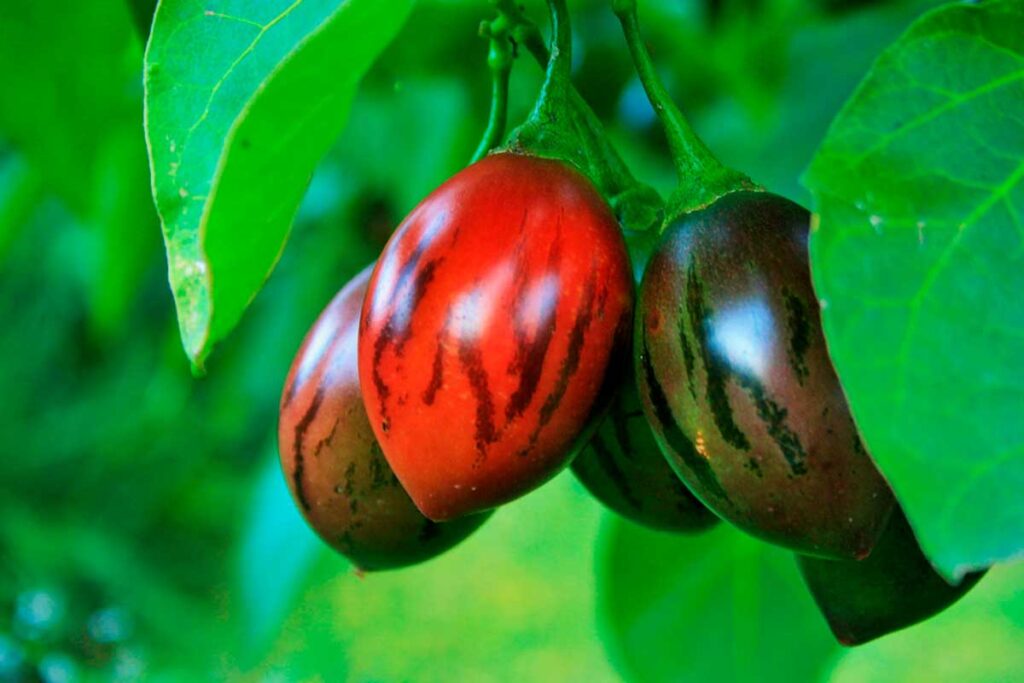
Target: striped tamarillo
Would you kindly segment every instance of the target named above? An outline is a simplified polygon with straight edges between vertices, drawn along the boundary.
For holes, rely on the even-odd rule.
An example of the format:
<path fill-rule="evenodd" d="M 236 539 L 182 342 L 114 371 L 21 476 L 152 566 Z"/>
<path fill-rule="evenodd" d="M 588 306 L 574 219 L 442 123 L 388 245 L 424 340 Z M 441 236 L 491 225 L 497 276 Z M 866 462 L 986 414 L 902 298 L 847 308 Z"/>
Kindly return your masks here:
<path fill-rule="evenodd" d="M 718 518 L 693 496 L 673 470 L 662 453 L 644 416 L 632 373 L 628 374 L 613 399 L 608 413 L 600 422 L 594 436 L 571 465 L 572 471 L 592 495 L 613 511 L 634 522 L 658 530 L 688 533 L 705 530 L 717 523 Z"/>
<path fill-rule="evenodd" d="M 644 411 L 671 463 L 692 491 L 712 510 L 754 536 L 801 552 L 833 558 L 864 558 L 878 539 L 893 506 L 892 495 L 861 443 L 825 346 L 818 305 L 810 279 L 807 245 L 810 215 L 795 203 L 770 193 L 740 191 L 727 194 L 709 207 L 683 216 L 667 229 L 647 266 L 640 291 L 635 330 L 637 372 Z"/>
<path fill-rule="evenodd" d="M 829 560 L 797 555 L 797 561 L 804 579 L 837 639 L 844 645 L 858 645 L 923 621 L 949 607 L 969 591 L 984 575 L 985 571 L 968 573 L 958 585 L 950 585 L 933 568 L 921 550 L 911 528 L 901 510 L 893 513 L 886 529 L 870 556 L 863 561 Z"/>
<path fill-rule="evenodd" d="M 391 471 L 372 432 L 361 397 L 357 367 L 358 318 L 372 269 L 367 268 L 346 285 L 332 300 L 309 331 L 290 369 L 281 403 L 279 427 L 279 446 L 281 461 L 289 487 L 305 519 L 322 539 L 363 570 L 381 570 L 411 565 L 438 555 L 461 541 L 483 522 L 487 514 L 475 515 L 447 523 L 437 523 L 422 516 Z"/>
<path fill-rule="evenodd" d="M 370 422 L 391 467 L 420 510 L 433 520 L 447 520 L 500 505 L 544 483 L 568 463 L 600 407 L 610 357 L 628 343 L 634 289 L 624 241 L 609 207 L 586 178 L 560 161 L 500 152 L 467 167 L 434 191 L 404 220 L 386 246 L 374 270 L 363 309 L 359 348 L 359 372 Z"/>

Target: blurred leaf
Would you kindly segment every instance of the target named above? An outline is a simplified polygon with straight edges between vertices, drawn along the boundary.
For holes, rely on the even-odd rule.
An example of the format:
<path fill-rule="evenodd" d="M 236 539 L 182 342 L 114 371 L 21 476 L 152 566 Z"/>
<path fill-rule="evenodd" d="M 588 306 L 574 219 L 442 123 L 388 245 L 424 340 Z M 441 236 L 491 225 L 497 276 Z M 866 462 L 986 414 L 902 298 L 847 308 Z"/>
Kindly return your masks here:
<path fill-rule="evenodd" d="M 938 0 L 913 0 L 906 2 L 885 2 L 869 9 L 849 13 L 827 21 L 820 19 L 799 27 L 785 47 L 785 77 L 762 109 L 767 110 L 760 116 L 734 98 L 721 97 L 693 113 L 694 124 L 717 155 L 730 166 L 742 169 L 771 190 L 807 206 L 811 195 L 799 182 L 800 175 L 807 167 L 832 120 L 878 55 L 925 9 L 938 4 Z M 743 72 L 747 79 L 756 79 L 759 75 Z"/>
<path fill-rule="evenodd" d="M 598 593 L 603 636 L 613 658 L 628 681 L 808 681 L 819 677 L 838 648 L 802 583 L 791 554 L 761 542 L 724 525 L 707 533 L 691 537 L 651 531 L 613 517 L 604 525 L 598 562 Z"/>
<path fill-rule="evenodd" d="M 1024 667 L 1024 592 L 1020 588 L 1024 583 L 1024 564 L 994 568 L 978 586 L 962 600 L 945 612 L 919 625 L 847 652 L 838 661 L 830 679 L 834 683 L 872 683 L 879 681 L 894 683 L 953 681 L 960 683 L 983 683 L 1018 680 Z"/>
<path fill-rule="evenodd" d="M 157 0 L 124 0 L 129 8 L 141 39 L 144 43 L 148 38 L 152 22 L 155 9 L 157 4 Z"/>
<path fill-rule="evenodd" d="M 169 270 L 185 350 L 198 368 L 212 347 L 236 324 L 276 263 L 313 169 L 340 131 L 359 80 L 401 26 L 412 4 L 411 0 L 324 0 L 267 2 L 223 13 L 188 0 L 164 0 L 158 7 L 146 56 L 146 126 L 155 198 L 163 223 L 168 252 Z"/>
<path fill-rule="evenodd" d="M 829 347 L 866 445 L 898 496 L 926 553 L 948 577 L 1024 554 L 1024 420 L 1020 419 L 1024 400 L 1022 339 L 1024 335 L 1024 131 L 1024 5 L 1006 1 L 948 6 L 922 18 L 880 58 L 833 125 L 805 179 L 814 194 L 820 225 L 811 235 L 812 266 Z"/>
<path fill-rule="evenodd" d="M 440 76 L 422 77 L 413 76 L 402 80 L 398 88 L 365 88 L 353 105 L 349 128 L 342 136 L 338 155 L 354 175 L 369 186 L 388 190 L 396 196 L 402 214 L 408 212 L 445 179 L 467 163 L 478 133 L 476 128 L 486 115 L 471 110 L 466 84 L 457 79 Z"/>
<path fill-rule="evenodd" d="M 131 307 L 137 296 L 138 283 L 152 262 L 159 243 L 156 233 L 157 219 L 147 188 L 147 169 L 143 137 L 139 124 L 110 130 L 98 152 L 95 182 L 91 200 L 92 239 L 94 254 L 88 281 L 90 309 L 94 331 L 102 338 L 121 332 Z"/>
<path fill-rule="evenodd" d="M 95 160 L 108 128 L 136 118 L 139 44 L 126 6 L 122 3 L 100 3 L 83 0 L 41 0 L 30 2 L 0 2 L 0 80 L 5 90 L 0 102 L 0 129 L 80 217 L 86 214 L 90 205 Z"/>
<path fill-rule="evenodd" d="M 265 652 L 303 587 L 315 562 L 326 546 L 317 538 L 300 514 L 287 488 L 274 447 L 258 477 L 243 530 L 237 565 L 237 580 L 242 606 L 245 651 L 251 656 Z"/>
<path fill-rule="evenodd" d="M 36 208 L 42 197 L 42 187 L 38 172 L 28 164 L 22 154 L 10 153 L 0 157 L 0 265 L 2 265 L 8 249 L 20 230 L 24 227 L 32 211 Z"/>
<path fill-rule="evenodd" d="M 76 0 L 65 3 L 5 3 L 0 12 L 0 76 L 9 92 L 0 102 L 0 125 L 26 159 L 46 190 L 55 191 L 89 232 L 82 236 L 87 248 L 79 250 L 77 266 L 82 270 L 92 330 L 102 341 L 122 329 L 148 259 L 157 243 L 152 237 L 155 218 L 149 193 L 141 128 L 140 46 L 125 5 L 118 3 L 101 4 Z M 25 206 L 13 220 L 25 220 Z"/>

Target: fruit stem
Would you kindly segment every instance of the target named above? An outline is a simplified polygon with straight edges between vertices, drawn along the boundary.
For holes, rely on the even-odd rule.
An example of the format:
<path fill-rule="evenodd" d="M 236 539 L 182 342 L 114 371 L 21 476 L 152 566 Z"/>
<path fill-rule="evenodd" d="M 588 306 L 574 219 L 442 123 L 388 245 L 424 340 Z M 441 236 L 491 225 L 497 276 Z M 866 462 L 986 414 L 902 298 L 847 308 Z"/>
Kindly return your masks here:
<path fill-rule="evenodd" d="M 678 177 L 678 183 L 669 200 L 663 229 L 679 216 L 709 205 L 725 194 L 742 189 L 753 189 L 753 184 L 747 176 L 721 163 L 695 132 L 689 122 L 672 100 L 658 75 L 648 50 L 640 34 L 636 0 L 612 0 L 612 7 L 621 24 L 635 68 L 647 95 L 664 129 Z"/>
<path fill-rule="evenodd" d="M 481 160 L 493 148 L 500 144 L 504 135 L 507 123 L 508 96 L 510 75 L 514 59 L 510 22 L 505 15 L 501 14 L 491 22 L 481 22 L 480 34 L 489 40 L 488 66 L 491 76 L 492 89 L 491 106 L 487 125 L 481 140 L 471 159 L 471 163 Z"/>
<path fill-rule="evenodd" d="M 600 121 L 571 83 L 571 33 L 568 13 L 563 0 L 551 3 L 554 43 L 558 44 L 560 31 L 563 44 L 558 50 L 562 56 L 550 53 L 537 26 L 525 16 L 513 0 L 495 0 L 498 12 L 509 19 L 514 44 L 525 46 L 539 64 L 548 66 L 545 83 L 533 112 L 525 123 L 513 133 L 510 148 L 550 154 L 576 166 L 590 178 L 609 201 L 621 225 L 625 230 L 639 232 L 654 228 L 661 223 L 662 199 L 653 188 L 636 180 L 606 135 Z M 560 78 L 561 85 L 548 82 Z M 555 118 L 546 120 L 545 114 Z M 557 3 L 562 5 L 560 15 Z"/>

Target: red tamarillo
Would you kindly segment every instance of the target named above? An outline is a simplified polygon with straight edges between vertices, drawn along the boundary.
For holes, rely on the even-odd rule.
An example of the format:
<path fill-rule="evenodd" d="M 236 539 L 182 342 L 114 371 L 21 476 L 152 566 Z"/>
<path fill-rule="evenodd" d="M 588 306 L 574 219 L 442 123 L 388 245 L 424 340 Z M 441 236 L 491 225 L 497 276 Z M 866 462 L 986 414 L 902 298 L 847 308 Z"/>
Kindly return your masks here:
<path fill-rule="evenodd" d="M 465 168 L 426 198 L 399 227 L 381 255 L 370 282 L 360 329 L 359 372 L 371 425 L 393 470 L 424 515 L 439 521 L 494 507 L 517 497 L 546 481 L 568 463 L 600 400 L 611 356 L 628 342 L 633 290 L 625 244 L 610 209 L 588 180 L 563 162 L 501 152 Z"/>

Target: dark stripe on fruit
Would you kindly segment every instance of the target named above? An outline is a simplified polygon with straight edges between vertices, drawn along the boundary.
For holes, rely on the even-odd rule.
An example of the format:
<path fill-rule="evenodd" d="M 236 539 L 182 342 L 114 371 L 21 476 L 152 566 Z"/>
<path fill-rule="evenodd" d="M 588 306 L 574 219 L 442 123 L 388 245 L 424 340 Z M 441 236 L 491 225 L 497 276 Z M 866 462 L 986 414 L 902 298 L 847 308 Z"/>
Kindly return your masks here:
<path fill-rule="evenodd" d="M 379 399 L 379 409 L 383 425 L 389 423 L 387 407 L 387 401 L 390 395 L 390 389 L 380 372 L 381 360 L 385 351 L 392 341 L 392 332 L 390 319 L 382 329 L 374 342 L 374 350 L 372 366 L 372 380 Z"/>
<path fill-rule="evenodd" d="M 395 355 L 402 355 L 405 344 L 412 335 L 412 322 L 416 309 L 425 297 L 427 290 L 434 279 L 437 269 L 445 259 L 437 258 L 426 263 L 413 280 L 411 291 L 407 296 L 400 296 L 398 302 L 399 309 L 392 313 L 388 320 L 389 326 L 393 326 L 393 319 L 400 314 L 403 322 L 403 327 L 399 330 L 395 343 Z"/>
<path fill-rule="evenodd" d="M 623 457 L 631 462 L 636 458 L 632 446 L 627 422 L 632 415 L 621 411 L 621 404 L 616 403 L 610 415 L 617 444 Z M 642 418 L 642 410 L 638 413 Z"/>
<path fill-rule="evenodd" d="M 393 296 L 397 297 L 401 295 L 401 291 L 406 283 L 415 273 L 424 254 L 430 247 L 435 237 L 436 227 L 444 223 L 444 217 L 435 217 L 433 221 L 429 227 L 421 231 L 420 237 L 415 248 L 400 271 L 393 290 Z"/>
<path fill-rule="evenodd" d="M 788 290 L 784 290 L 784 295 L 788 316 L 789 343 L 788 354 L 789 360 L 801 386 L 808 375 L 808 370 L 805 358 L 811 342 L 810 333 L 810 325 L 807 307 L 802 299 Z"/>
<path fill-rule="evenodd" d="M 695 263 L 691 261 L 687 271 L 686 304 L 690 322 L 706 372 L 706 398 L 716 425 L 723 438 L 734 447 L 741 450 L 750 450 L 750 442 L 735 423 L 726 390 L 726 381 L 730 373 L 729 365 L 712 352 L 707 332 L 707 326 L 713 311 L 705 303 L 703 285 L 696 271 Z M 685 333 L 681 324 L 681 335 Z"/>
<path fill-rule="evenodd" d="M 676 454 L 695 475 L 703 488 L 720 499 L 727 500 L 727 494 L 717 478 L 708 461 L 699 455 L 692 443 L 682 431 L 676 422 L 663 389 L 658 381 L 650 359 L 650 355 L 645 334 L 642 335 L 642 359 L 644 375 L 648 390 L 648 397 L 653 407 L 656 419 L 661 427 L 662 434 L 671 450 Z"/>
<path fill-rule="evenodd" d="M 753 473 L 759 478 L 763 478 L 763 473 L 761 469 L 760 465 L 757 460 L 753 458 L 749 458 L 747 462 L 744 465 L 745 468 L 749 470 Z"/>
<path fill-rule="evenodd" d="M 444 352 L 442 339 L 439 334 L 436 346 L 432 367 L 431 380 L 424 392 L 422 398 L 425 405 L 432 405 L 443 382 L 443 356 Z"/>
<path fill-rule="evenodd" d="M 687 383 L 690 394 L 695 400 L 697 396 L 694 372 L 695 359 L 692 347 L 687 336 L 684 324 L 680 326 L 679 333 L 679 337 L 686 375 Z"/>
<path fill-rule="evenodd" d="M 296 393 L 296 385 L 297 383 L 293 380 L 287 387 L 282 401 L 281 408 L 282 410 L 290 405 L 291 401 L 293 400 Z"/>
<path fill-rule="evenodd" d="M 603 320 L 605 310 L 610 294 L 609 288 L 605 286 L 600 289 L 597 300 L 596 313 L 597 320 Z"/>
<path fill-rule="evenodd" d="M 371 446 L 371 456 L 369 459 L 369 464 L 371 480 L 370 486 L 372 491 L 377 491 L 382 488 L 395 486 L 399 483 L 396 476 L 387 464 L 379 444 L 375 440 Z"/>
<path fill-rule="evenodd" d="M 739 375 L 737 380 L 753 399 L 759 416 L 765 425 L 770 436 L 779 448 L 787 462 L 793 475 L 797 476 L 807 474 L 806 453 L 797 434 L 789 428 L 786 422 L 788 411 L 770 398 L 762 385 L 751 377 Z"/>
<path fill-rule="evenodd" d="M 354 494 L 355 486 L 356 462 L 350 462 L 344 473 L 344 485 L 343 492 L 345 496 L 350 497 Z"/>
<path fill-rule="evenodd" d="M 311 507 L 304 493 L 303 475 L 304 467 L 304 455 L 302 447 L 306 432 L 316 417 L 325 395 L 325 388 L 322 384 L 317 388 L 309 408 L 296 425 L 293 437 L 294 466 L 293 477 L 295 496 L 304 510 L 310 511 Z"/>
<path fill-rule="evenodd" d="M 522 415 L 534 397 L 542 374 L 544 364 L 556 327 L 557 299 L 541 302 L 542 316 L 538 321 L 533 340 L 527 341 L 522 309 L 524 297 L 521 293 L 516 299 L 515 334 L 517 341 L 516 360 L 513 366 L 519 377 L 518 385 L 512 395 L 506 408 L 506 419 L 509 421 Z M 556 274 L 561 257 L 561 239 L 555 238 L 550 247 L 548 257 L 547 272 Z"/>
<path fill-rule="evenodd" d="M 593 438 L 590 443 L 599 464 L 624 499 L 634 508 L 639 510 L 643 508 L 642 502 L 631 489 L 626 476 L 616 460 L 610 448 L 604 442 L 599 432 Z"/>
<path fill-rule="evenodd" d="M 319 441 L 317 443 L 312 452 L 314 457 L 319 458 L 321 451 L 327 446 L 332 443 L 336 434 L 341 419 L 340 416 L 335 419 L 327 436 Z"/>
<path fill-rule="evenodd" d="M 416 271 L 433 235 L 431 231 L 426 231 L 407 261 L 402 267 L 396 280 L 392 293 L 394 299 L 407 306 L 406 324 L 396 341 L 395 318 L 397 313 L 393 308 L 389 313 L 374 344 L 372 375 L 374 386 L 379 396 L 380 411 L 384 432 L 389 423 L 387 401 L 390 395 L 390 390 L 379 370 L 381 359 L 388 346 L 395 343 L 397 353 L 401 354 L 401 349 L 411 333 L 409 322 L 412 312 L 422 299 L 426 288 L 432 280 L 437 266 L 441 259 L 436 259 L 427 264 L 421 272 Z M 414 290 L 410 298 L 402 295 L 407 281 L 415 275 Z M 364 328 L 370 321 L 369 315 L 363 319 Z"/>
<path fill-rule="evenodd" d="M 595 275 L 591 274 L 585 284 L 580 312 L 576 319 L 570 332 L 567 354 L 561 366 L 554 389 L 547 396 L 540 410 L 538 425 L 530 437 L 530 447 L 519 452 L 519 456 L 525 456 L 536 442 L 540 433 L 552 418 L 567 390 L 571 379 L 578 369 L 587 330 L 592 320 L 595 295 Z"/>
<path fill-rule="evenodd" d="M 433 404 L 437 393 L 443 385 L 444 357 L 444 343 L 447 336 L 452 314 L 451 306 L 447 309 L 443 329 L 437 334 L 435 354 L 433 361 L 431 379 L 423 394 L 423 402 L 428 406 Z"/>
<path fill-rule="evenodd" d="M 494 404 L 480 350 L 471 342 L 460 339 L 458 354 L 470 384 L 476 403 L 475 434 L 476 447 L 480 458 L 484 457 L 487 446 L 497 440 L 497 435 L 494 423 Z"/>

